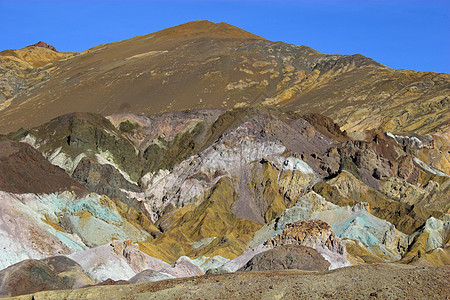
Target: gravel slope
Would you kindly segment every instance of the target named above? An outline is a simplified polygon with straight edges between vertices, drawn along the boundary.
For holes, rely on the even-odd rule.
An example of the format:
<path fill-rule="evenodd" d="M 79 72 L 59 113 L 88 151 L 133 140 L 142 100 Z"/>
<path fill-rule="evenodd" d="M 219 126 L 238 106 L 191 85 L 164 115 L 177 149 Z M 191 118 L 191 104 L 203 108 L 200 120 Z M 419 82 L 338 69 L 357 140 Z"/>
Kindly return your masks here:
<path fill-rule="evenodd" d="M 169 280 L 145 284 L 93 287 L 81 289 L 64 291 L 41 292 L 34 295 L 21 296 L 13 299 L 155 299 L 373 299 L 448 299 L 450 295 L 450 266 L 438 267 L 416 267 L 393 264 L 376 264 L 344 268 L 325 272 L 313 272 L 293 270 L 285 271 L 253 272 L 215 275 Z"/>

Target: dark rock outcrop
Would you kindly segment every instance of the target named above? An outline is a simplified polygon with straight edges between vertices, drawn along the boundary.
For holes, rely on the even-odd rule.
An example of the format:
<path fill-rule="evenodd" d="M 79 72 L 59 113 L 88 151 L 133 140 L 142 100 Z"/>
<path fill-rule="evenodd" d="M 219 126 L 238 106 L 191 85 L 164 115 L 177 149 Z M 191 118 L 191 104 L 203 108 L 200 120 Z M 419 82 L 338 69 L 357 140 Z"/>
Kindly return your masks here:
<path fill-rule="evenodd" d="M 49 163 L 40 152 L 36 150 L 27 144 L 8 140 L 4 141 L 0 141 L 0 190 L 15 193 L 50 193 L 60 191 L 65 191 L 69 190 L 83 193 L 87 191 L 77 182 L 68 176 L 64 170 Z"/>
<path fill-rule="evenodd" d="M 248 271 L 259 271 L 278 270 L 293 269 L 317 271 L 327 270 L 330 265 L 330 263 L 323 258 L 315 249 L 309 247 L 294 245 L 283 245 L 256 255 L 243 267 L 238 270 L 239 272 Z"/>
<path fill-rule="evenodd" d="M 102 282 L 97 284 L 96 286 L 114 285 L 125 285 L 130 283 L 129 281 L 123 280 L 119 280 L 117 281 L 110 278 L 108 278 L 108 279 Z"/>
<path fill-rule="evenodd" d="M 153 282 L 168 279 L 173 278 L 173 276 L 153 270 L 149 269 L 147 269 L 137 274 L 128 281 L 131 283 L 136 283 Z"/>
<path fill-rule="evenodd" d="M 58 52 L 55 47 L 44 42 L 42 41 L 40 41 L 37 43 L 29 46 L 40 47 L 52 50 L 53 51 Z"/>
<path fill-rule="evenodd" d="M 89 285 L 93 283 L 91 279 L 83 273 L 80 265 L 74 261 L 64 256 L 56 256 L 41 260 L 35 260 L 33 259 L 25 260 L 0 271 L 0 297 L 8 297 L 32 293 L 47 290 L 72 289 Z"/>
<path fill-rule="evenodd" d="M 141 192 L 141 190 L 138 186 L 131 183 L 124 178 L 117 169 L 110 165 L 103 165 L 91 159 L 84 157 L 79 163 L 72 176 L 76 180 L 90 191 L 106 195 L 111 198 L 117 198 L 136 209 L 139 209 L 135 201 L 128 200 L 127 195 L 121 190 L 123 189 L 134 192 Z"/>
<path fill-rule="evenodd" d="M 301 117 L 312 125 L 320 132 L 326 136 L 330 138 L 335 139 L 343 141 L 349 138 L 344 130 L 344 132 L 340 129 L 339 125 L 334 122 L 331 118 L 321 115 L 317 113 L 308 113 Z"/>

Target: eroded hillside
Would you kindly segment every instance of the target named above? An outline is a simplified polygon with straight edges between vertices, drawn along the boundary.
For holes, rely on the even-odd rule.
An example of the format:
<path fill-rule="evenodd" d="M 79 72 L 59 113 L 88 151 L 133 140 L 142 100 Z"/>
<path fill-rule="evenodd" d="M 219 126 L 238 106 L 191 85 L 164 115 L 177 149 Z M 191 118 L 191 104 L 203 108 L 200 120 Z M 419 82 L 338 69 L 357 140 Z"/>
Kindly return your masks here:
<path fill-rule="evenodd" d="M 424 149 L 435 155 L 439 153 L 432 136 L 402 137 L 378 131 L 366 131 L 363 139 L 352 139 L 328 118 L 315 114 L 301 116 L 272 109 L 243 108 L 232 110 L 199 110 L 143 116 L 129 114 L 115 115 L 106 118 L 98 114 L 76 113 L 62 116 L 29 130 L 21 130 L 2 137 L 22 142 L 4 141 L 0 143 L 5 150 L 0 167 L 9 171 L 0 173 L 3 220 L 14 219 L 14 223 L 3 223 L 2 235 L 8 249 L 2 257 L 3 268 L 27 258 L 39 259 L 62 254 L 81 266 L 84 276 L 97 283 L 107 280 L 133 280 L 141 282 L 212 273 L 234 272 L 244 267 L 253 257 L 289 245 L 311 248 L 324 258 L 331 269 L 353 265 L 392 262 L 416 265 L 445 265 L 449 263 L 449 175 L 419 158 Z M 58 168 L 59 178 L 67 177 L 65 187 L 52 179 L 48 181 L 35 181 L 23 191 L 9 188 L 25 177 L 9 168 L 20 164 L 27 170 L 41 170 L 28 175 L 51 179 Z M 267 265 L 272 256 L 252 262 Z M 324 264 L 317 260 L 308 264 L 318 268 Z M 299 248 L 299 255 L 312 255 Z M 8 268 L 1 272 L 13 272 Z"/>
<path fill-rule="evenodd" d="M 331 55 L 323 54 L 308 47 L 269 41 L 228 24 L 198 21 L 188 23 L 154 33 L 118 42 L 97 46 L 69 59 L 56 61 L 42 70 L 31 69 L 32 75 L 22 75 L 25 66 L 15 67 L 8 71 L 9 65 L 20 63 L 12 56 L 4 57 L 2 79 L 8 87 L 2 92 L 4 99 L 9 99 L 0 112 L 1 132 L 6 133 L 21 127 L 28 128 L 41 124 L 60 115 L 77 111 L 98 113 L 105 115 L 124 113 L 136 113 L 149 115 L 154 113 L 206 108 L 230 108 L 254 106 L 275 106 L 285 110 L 302 112 L 319 112 L 331 117 L 348 131 L 362 131 L 369 129 L 381 128 L 385 131 L 414 131 L 418 133 L 436 133 L 448 135 L 449 123 L 449 75 L 429 72 L 419 72 L 391 69 L 361 55 Z M 39 51 L 52 51 L 40 47 Z"/>
<path fill-rule="evenodd" d="M 361 55 L 326 55 L 307 47 L 272 42 L 227 24 L 197 21 L 127 40 L 98 46 L 76 55 L 59 52 L 44 43 L 0 54 L 0 169 L 0 296 L 16 296 L 47 290 L 74 289 L 33 294 L 34 299 L 121 297 L 207 298 L 240 297 L 250 298 L 297 297 L 348 298 L 353 297 L 409 298 L 420 295 L 441 298 L 447 296 L 450 228 L 449 74 L 391 69 Z"/>

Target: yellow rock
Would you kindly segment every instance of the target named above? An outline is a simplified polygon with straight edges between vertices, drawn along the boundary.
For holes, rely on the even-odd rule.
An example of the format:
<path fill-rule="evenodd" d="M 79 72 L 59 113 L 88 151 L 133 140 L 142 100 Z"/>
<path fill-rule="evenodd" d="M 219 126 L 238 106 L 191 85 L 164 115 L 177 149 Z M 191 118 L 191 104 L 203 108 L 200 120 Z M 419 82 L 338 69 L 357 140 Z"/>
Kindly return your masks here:
<path fill-rule="evenodd" d="M 174 212 L 165 222 L 169 222 L 171 229 L 163 232 L 161 236 L 150 242 L 139 242 L 139 249 L 150 255 L 161 259 L 172 264 L 180 255 L 184 255 L 194 258 L 200 256 L 209 256 L 220 255 L 226 258 L 233 258 L 241 254 L 246 249 L 246 245 L 251 238 L 254 232 L 262 226 L 254 222 L 239 218 L 231 212 L 231 207 L 237 196 L 229 178 L 223 178 L 205 195 L 196 202 L 201 203 L 197 206 L 193 205 Z M 196 249 L 191 245 L 205 238 L 210 238 L 216 237 L 213 242 L 203 247 Z"/>
<path fill-rule="evenodd" d="M 57 52 L 46 48 L 33 46 L 29 46 L 21 49 L 15 50 L 8 50 L 0 52 L 0 56 L 7 56 L 14 57 L 28 64 L 34 68 L 43 66 L 50 63 L 73 56 L 77 53 L 71 52 Z"/>

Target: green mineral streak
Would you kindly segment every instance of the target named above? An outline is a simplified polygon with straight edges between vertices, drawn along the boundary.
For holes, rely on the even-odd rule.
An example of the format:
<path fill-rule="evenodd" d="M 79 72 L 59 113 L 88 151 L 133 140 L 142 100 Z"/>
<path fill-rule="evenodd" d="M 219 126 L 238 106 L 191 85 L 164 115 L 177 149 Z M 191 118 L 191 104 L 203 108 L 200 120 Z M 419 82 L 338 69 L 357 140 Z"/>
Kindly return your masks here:
<path fill-rule="evenodd" d="M 160 169 L 171 169 L 176 165 L 188 157 L 198 152 L 199 146 L 198 137 L 205 131 L 205 126 L 203 122 L 198 122 L 192 130 L 183 132 L 177 134 L 173 141 L 168 142 L 163 137 L 158 137 L 144 152 L 143 157 L 145 160 L 145 166 L 143 172 L 143 174 L 151 171 L 154 172 Z"/>
<path fill-rule="evenodd" d="M 115 222 L 120 223 L 121 219 L 117 212 L 109 207 L 101 205 L 98 198 L 89 197 L 84 198 L 69 202 L 67 205 L 67 209 L 71 214 L 75 214 L 77 212 L 84 210 L 90 212 L 94 217 L 98 218 L 107 222 Z"/>
<path fill-rule="evenodd" d="M 212 125 L 210 129 L 209 136 L 205 143 L 202 146 L 202 150 L 209 146 L 215 141 L 225 132 L 232 129 L 237 127 L 246 121 L 260 112 L 258 109 L 250 107 L 244 108 L 233 109 L 226 112 L 220 116 L 218 118 Z"/>
<path fill-rule="evenodd" d="M 39 200 L 48 207 L 52 208 L 55 214 L 59 214 L 65 211 L 73 215 L 80 211 L 84 210 L 89 212 L 95 217 L 103 220 L 107 222 L 116 222 L 120 223 L 121 219 L 120 217 L 113 207 L 112 201 L 109 205 L 101 203 L 100 196 L 95 194 L 91 194 L 81 198 L 77 198 L 70 196 L 66 194 L 57 194 L 53 193 L 47 196 L 43 197 Z"/>
<path fill-rule="evenodd" d="M 39 150 L 43 153 L 51 153 L 57 148 L 62 147 L 61 151 L 68 155 L 73 159 L 80 154 L 92 155 L 96 153 L 109 153 L 113 163 L 129 174 L 132 180 L 136 181 L 140 178 L 142 166 L 136 153 L 133 144 L 126 138 L 122 134 L 119 130 L 115 128 L 109 120 L 98 114 L 88 113 L 71 113 L 71 114 L 60 116 L 43 125 L 27 130 L 20 130 L 14 133 L 9 134 L 8 138 L 16 140 L 20 140 L 29 134 L 36 138 L 39 145 Z"/>
<path fill-rule="evenodd" d="M 139 127 L 139 125 L 128 120 L 127 120 L 120 123 L 119 128 L 122 132 L 128 133 L 133 131 L 134 130 Z"/>
<path fill-rule="evenodd" d="M 18 131 L 12 132 L 6 135 L 0 135 L 0 140 L 19 140 L 26 136 L 28 132 L 28 131 L 23 128 L 20 128 Z"/>
<path fill-rule="evenodd" d="M 109 120 L 99 114 L 87 113 L 74 113 L 58 117 L 43 125 L 27 130 L 20 130 L 2 137 L 6 139 L 20 140 L 29 135 L 35 138 L 40 151 L 45 154 L 50 155 L 56 149 L 61 147 L 61 151 L 73 159 L 82 153 L 91 158 L 96 154 L 101 154 L 129 175 L 133 181 L 138 182 L 141 176 L 151 171 L 154 172 L 160 169 L 172 169 L 173 166 L 199 151 L 202 143 L 199 138 L 205 130 L 205 122 L 198 122 L 192 129 L 181 132 L 170 142 L 161 137 L 157 138 L 143 153 L 136 153 L 136 149 L 126 135 L 140 126 L 127 120 L 120 123 L 118 130 Z"/>
<path fill-rule="evenodd" d="M 341 170 L 346 170 L 360 180 L 362 180 L 362 177 L 357 167 L 353 161 L 349 157 L 345 157 L 342 159 L 341 166 Z"/>

